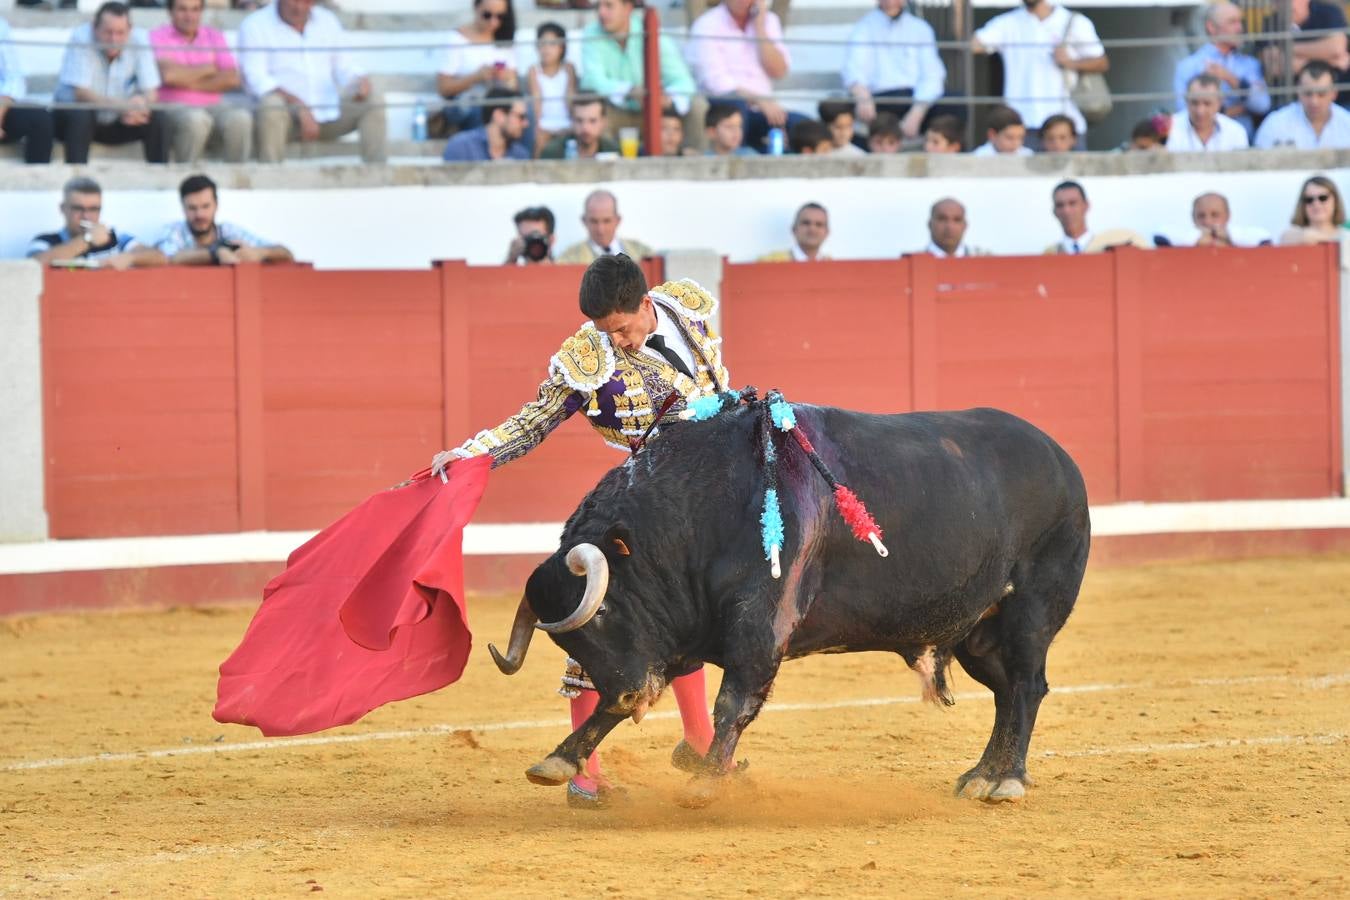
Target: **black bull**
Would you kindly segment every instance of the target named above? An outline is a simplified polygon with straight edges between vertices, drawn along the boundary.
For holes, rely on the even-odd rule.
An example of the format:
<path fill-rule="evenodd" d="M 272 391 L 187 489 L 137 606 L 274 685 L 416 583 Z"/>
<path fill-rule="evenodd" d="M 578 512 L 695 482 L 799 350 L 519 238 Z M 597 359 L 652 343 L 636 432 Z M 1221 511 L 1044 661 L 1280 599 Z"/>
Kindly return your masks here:
<path fill-rule="evenodd" d="M 520 668 L 535 624 L 585 667 L 601 696 L 596 712 L 527 775 L 537 783 L 562 784 L 621 720 L 641 717 L 671 679 L 710 661 L 725 670 L 714 711 L 715 736 L 689 800 L 710 799 L 715 778 L 732 770 L 737 740 L 765 703 L 782 660 L 818 653 L 896 651 L 920 676 L 926 698 L 952 702 L 944 676 L 952 658 L 995 695 L 992 735 L 979 762 L 957 781 L 957 792 L 984 799 L 1020 798 L 1028 781 L 1025 760 L 1040 701 L 1047 694 L 1046 651 L 1075 604 L 1088 555 L 1090 531 L 1086 490 L 1076 464 L 1050 437 L 1019 418 L 993 409 L 880 416 L 811 406 L 796 406 L 796 418 L 838 480 L 856 490 L 884 531 L 889 557 L 856 540 L 835 510 L 830 489 L 789 435 L 776 434 L 785 538 L 781 580 L 771 578 L 758 527 L 765 487 L 762 453 L 764 419 L 756 403 L 703 422 L 670 426 L 646 449 L 605 475 L 565 525 L 560 548 L 529 577 L 505 659 L 493 648 L 498 664 L 508 674 Z"/>

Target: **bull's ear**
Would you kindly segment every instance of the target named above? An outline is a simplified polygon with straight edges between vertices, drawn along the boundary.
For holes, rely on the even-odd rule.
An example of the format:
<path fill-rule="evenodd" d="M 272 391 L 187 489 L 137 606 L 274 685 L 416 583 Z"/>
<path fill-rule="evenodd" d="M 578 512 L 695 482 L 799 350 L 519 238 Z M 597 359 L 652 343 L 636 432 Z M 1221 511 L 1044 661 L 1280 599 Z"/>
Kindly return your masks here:
<path fill-rule="evenodd" d="M 624 524 L 615 524 L 609 528 L 605 535 L 604 542 L 605 548 L 620 556 L 624 557 L 632 555 L 633 539 L 629 530 Z"/>

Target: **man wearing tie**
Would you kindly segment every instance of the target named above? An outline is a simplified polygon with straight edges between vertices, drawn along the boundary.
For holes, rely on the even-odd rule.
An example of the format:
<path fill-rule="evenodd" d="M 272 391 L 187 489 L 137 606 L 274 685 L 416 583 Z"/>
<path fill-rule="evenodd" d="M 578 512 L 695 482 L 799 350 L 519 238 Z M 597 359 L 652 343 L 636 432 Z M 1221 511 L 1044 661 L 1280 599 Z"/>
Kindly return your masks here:
<path fill-rule="evenodd" d="M 1097 233 L 1090 231 L 1085 219 L 1090 208 L 1083 186 L 1075 181 L 1064 181 L 1055 187 L 1052 194 L 1054 216 L 1059 221 L 1063 234 L 1060 240 L 1046 247 L 1044 254 L 1067 254 L 1100 253 L 1109 248 L 1128 244 L 1145 249 L 1152 247 L 1145 237 L 1129 229 L 1116 228 Z"/>
<path fill-rule="evenodd" d="M 580 289 L 580 310 L 589 320 L 553 356 L 537 397 L 496 427 L 483 430 L 458 447 L 438 453 L 431 464 L 438 470 L 453 460 L 489 454 L 494 468 L 525 455 L 574 413 L 582 410 L 605 443 L 622 450 L 632 450 L 645 434 L 648 440 L 659 438 L 659 424 L 674 421 L 689 402 L 701 396 L 729 390 L 729 377 L 721 359 L 720 339 L 708 323 L 717 308 L 717 300 L 692 280 L 669 282 L 649 289 L 639 265 L 626 254 L 597 256 L 584 274 Z M 680 768 L 692 768 L 709 747 L 713 733 L 707 709 L 703 669 L 672 681 L 684 728 L 685 740 L 677 746 L 671 762 Z M 568 803 L 578 807 L 604 807 L 609 801 L 610 786 L 601 773 L 598 754 L 591 757 L 585 770 L 569 782 Z M 570 698 L 573 725 L 578 728 L 592 713 L 599 698 L 579 664 L 569 658 L 560 693 Z"/>
<path fill-rule="evenodd" d="M 595 190 L 585 200 L 582 221 L 588 235 L 587 239 L 565 249 L 557 261 L 562 264 L 589 264 L 598 257 L 623 253 L 636 261 L 653 255 L 651 248 L 636 240 L 616 236 L 621 220 L 617 207 L 617 201 L 613 194 L 605 190 Z"/>

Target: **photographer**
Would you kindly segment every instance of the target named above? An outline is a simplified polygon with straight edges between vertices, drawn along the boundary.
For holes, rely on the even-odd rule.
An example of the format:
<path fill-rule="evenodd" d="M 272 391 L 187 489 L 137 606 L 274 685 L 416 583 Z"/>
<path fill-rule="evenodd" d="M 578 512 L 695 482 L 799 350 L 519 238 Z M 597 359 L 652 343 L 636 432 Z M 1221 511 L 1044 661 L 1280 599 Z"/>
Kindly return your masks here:
<path fill-rule="evenodd" d="M 231 223 L 217 221 L 218 197 L 216 184 L 206 175 L 192 175 L 182 182 L 179 189 L 184 219 L 168 227 L 155 245 L 171 263 L 177 265 L 230 265 L 253 262 L 289 262 L 293 260 L 292 252 L 284 246 L 264 240 Z"/>
<path fill-rule="evenodd" d="M 552 250 L 554 239 L 555 216 L 546 206 L 524 208 L 513 217 L 518 233 L 511 243 L 504 264 L 532 265 L 553 263 Z"/>

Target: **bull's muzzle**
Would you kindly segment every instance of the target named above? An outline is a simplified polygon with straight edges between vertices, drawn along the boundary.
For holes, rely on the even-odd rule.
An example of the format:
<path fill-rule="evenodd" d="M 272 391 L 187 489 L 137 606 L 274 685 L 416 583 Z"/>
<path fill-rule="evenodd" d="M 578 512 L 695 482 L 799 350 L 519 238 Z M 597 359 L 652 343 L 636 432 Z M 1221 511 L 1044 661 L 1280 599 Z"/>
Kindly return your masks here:
<path fill-rule="evenodd" d="M 499 670 L 508 675 L 515 674 L 523 664 L 535 627 L 552 634 L 566 633 L 582 627 L 593 618 L 605 598 L 609 576 L 607 560 L 599 548 L 589 543 L 581 543 L 572 548 L 565 559 L 572 574 L 586 577 L 587 581 L 582 601 L 576 610 L 565 619 L 555 623 L 538 623 L 527 598 L 523 596 L 517 611 L 505 656 L 493 645 L 489 643 L 489 651 Z"/>

